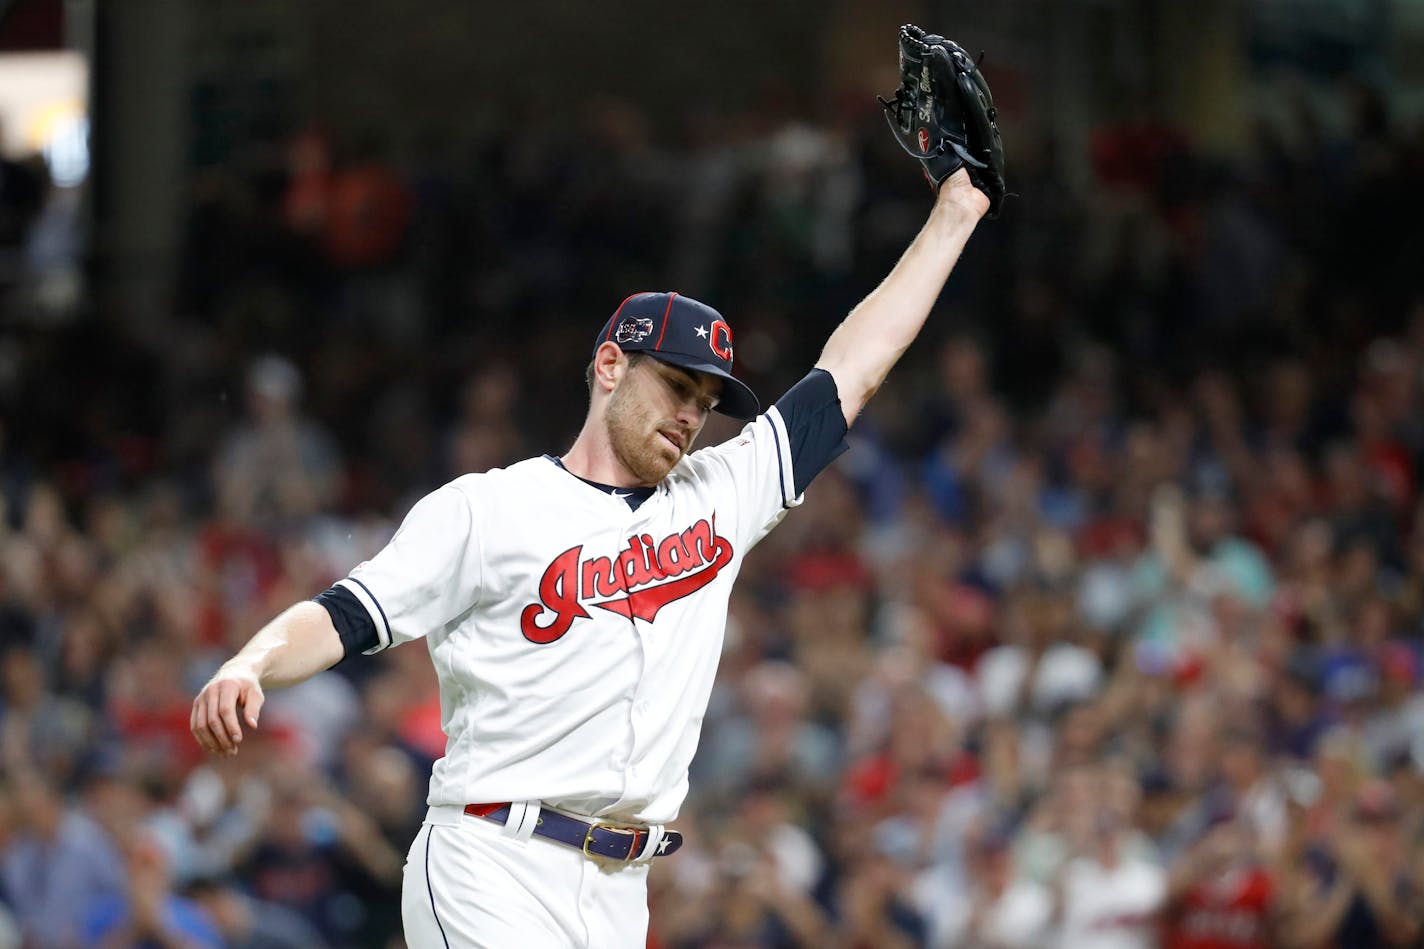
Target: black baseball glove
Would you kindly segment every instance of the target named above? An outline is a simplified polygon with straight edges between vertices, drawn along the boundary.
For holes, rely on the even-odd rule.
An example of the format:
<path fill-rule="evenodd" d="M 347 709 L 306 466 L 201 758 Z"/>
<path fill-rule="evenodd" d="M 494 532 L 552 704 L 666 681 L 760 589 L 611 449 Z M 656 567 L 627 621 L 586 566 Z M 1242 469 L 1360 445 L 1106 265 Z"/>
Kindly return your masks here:
<path fill-rule="evenodd" d="M 1005 193 L 1005 160 L 990 91 L 976 62 L 957 43 L 906 24 L 899 31 L 899 62 L 901 82 L 892 101 L 880 100 L 894 136 L 905 151 L 919 160 L 936 191 L 942 182 L 961 167 L 966 167 L 972 183 L 990 198 L 990 216 L 997 217 Z"/>

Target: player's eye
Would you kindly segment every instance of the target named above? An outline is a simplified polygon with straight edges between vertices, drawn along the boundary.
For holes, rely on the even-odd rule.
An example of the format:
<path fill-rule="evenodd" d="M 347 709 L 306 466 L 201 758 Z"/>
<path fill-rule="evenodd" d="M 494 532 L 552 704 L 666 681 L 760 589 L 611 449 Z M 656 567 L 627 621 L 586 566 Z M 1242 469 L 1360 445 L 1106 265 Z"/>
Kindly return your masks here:
<path fill-rule="evenodd" d="M 664 378 L 677 399 L 684 401 L 693 399 L 703 414 L 709 414 L 715 407 L 718 401 L 715 397 L 701 395 L 699 389 L 689 380 L 680 376 L 668 375 Z"/>

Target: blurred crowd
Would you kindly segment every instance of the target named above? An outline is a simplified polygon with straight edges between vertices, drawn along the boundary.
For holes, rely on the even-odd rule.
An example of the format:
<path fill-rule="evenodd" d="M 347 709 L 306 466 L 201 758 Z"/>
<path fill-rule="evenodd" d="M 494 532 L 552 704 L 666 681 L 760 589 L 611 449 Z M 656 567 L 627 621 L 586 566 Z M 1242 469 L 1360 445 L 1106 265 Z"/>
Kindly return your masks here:
<path fill-rule="evenodd" d="M 979 231 L 926 331 L 852 433 L 853 448 L 746 561 L 680 827 L 690 842 L 651 873 L 652 946 L 664 949 L 928 946 L 1219 949 L 1418 946 L 1424 914 L 1424 505 L 1424 304 L 1416 269 L 1424 253 L 1424 128 L 1400 122 L 1366 85 L 1337 89 L 1345 121 L 1333 126 L 1303 105 L 1261 120 L 1243 150 L 1217 156 L 1163 124 L 1128 118 L 1095 128 L 1082 156 L 1045 139 L 1011 144 L 1013 203 Z M 567 148 L 568 127 L 513 113 L 471 146 L 433 136 L 404 156 L 378 140 L 343 142 L 313 126 L 195 172 L 179 294 L 157 319 L 97 294 L 83 320 L 18 336 L 28 377 L 0 392 L 0 947 L 398 947 L 400 867 L 423 814 L 426 776 L 444 748 L 435 678 L 418 645 L 350 661 L 268 699 L 261 727 L 235 758 L 205 759 L 187 732 L 191 698 L 220 662 L 277 611 L 324 588 L 382 545 L 415 498 L 455 475 L 565 448 L 583 415 L 582 369 L 597 328 L 628 291 L 677 287 L 719 307 L 737 328 L 739 367 L 767 403 L 808 369 L 828 331 L 891 265 L 928 210 L 928 193 L 873 111 L 850 105 L 805 117 L 788 101 L 658 129 L 628 103 L 595 99 L 578 116 L 579 149 Z"/>

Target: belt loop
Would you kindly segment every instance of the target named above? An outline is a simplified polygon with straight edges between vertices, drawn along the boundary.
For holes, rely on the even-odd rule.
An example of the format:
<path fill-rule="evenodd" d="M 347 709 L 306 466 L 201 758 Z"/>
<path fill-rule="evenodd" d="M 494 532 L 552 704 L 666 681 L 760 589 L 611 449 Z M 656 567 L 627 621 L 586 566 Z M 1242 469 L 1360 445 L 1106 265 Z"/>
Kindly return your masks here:
<path fill-rule="evenodd" d="M 642 862 L 650 860 L 659 854 L 658 848 L 665 835 L 665 824 L 653 824 L 648 826 L 646 833 L 646 841 L 639 853 L 631 854 L 628 858 L 630 862 Z"/>
<path fill-rule="evenodd" d="M 511 802 L 509 816 L 502 830 L 503 835 L 522 841 L 526 841 L 530 839 L 539 823 L 541 808 L 540 802 L 536 801 Z"/>

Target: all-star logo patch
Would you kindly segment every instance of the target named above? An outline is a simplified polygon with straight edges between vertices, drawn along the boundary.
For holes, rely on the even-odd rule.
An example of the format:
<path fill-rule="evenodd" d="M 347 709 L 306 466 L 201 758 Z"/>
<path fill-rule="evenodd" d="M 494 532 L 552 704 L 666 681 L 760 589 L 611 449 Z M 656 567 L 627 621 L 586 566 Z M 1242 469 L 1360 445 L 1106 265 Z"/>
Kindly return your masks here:
<path fill-rule="evenodd" d="M 653 328 L 653 322 L 651 318 L 628 318 L 621 321 L 616 328 L 615 337 L 616 341 L 621 344 L 639 342 L 651 335 Z"/>

